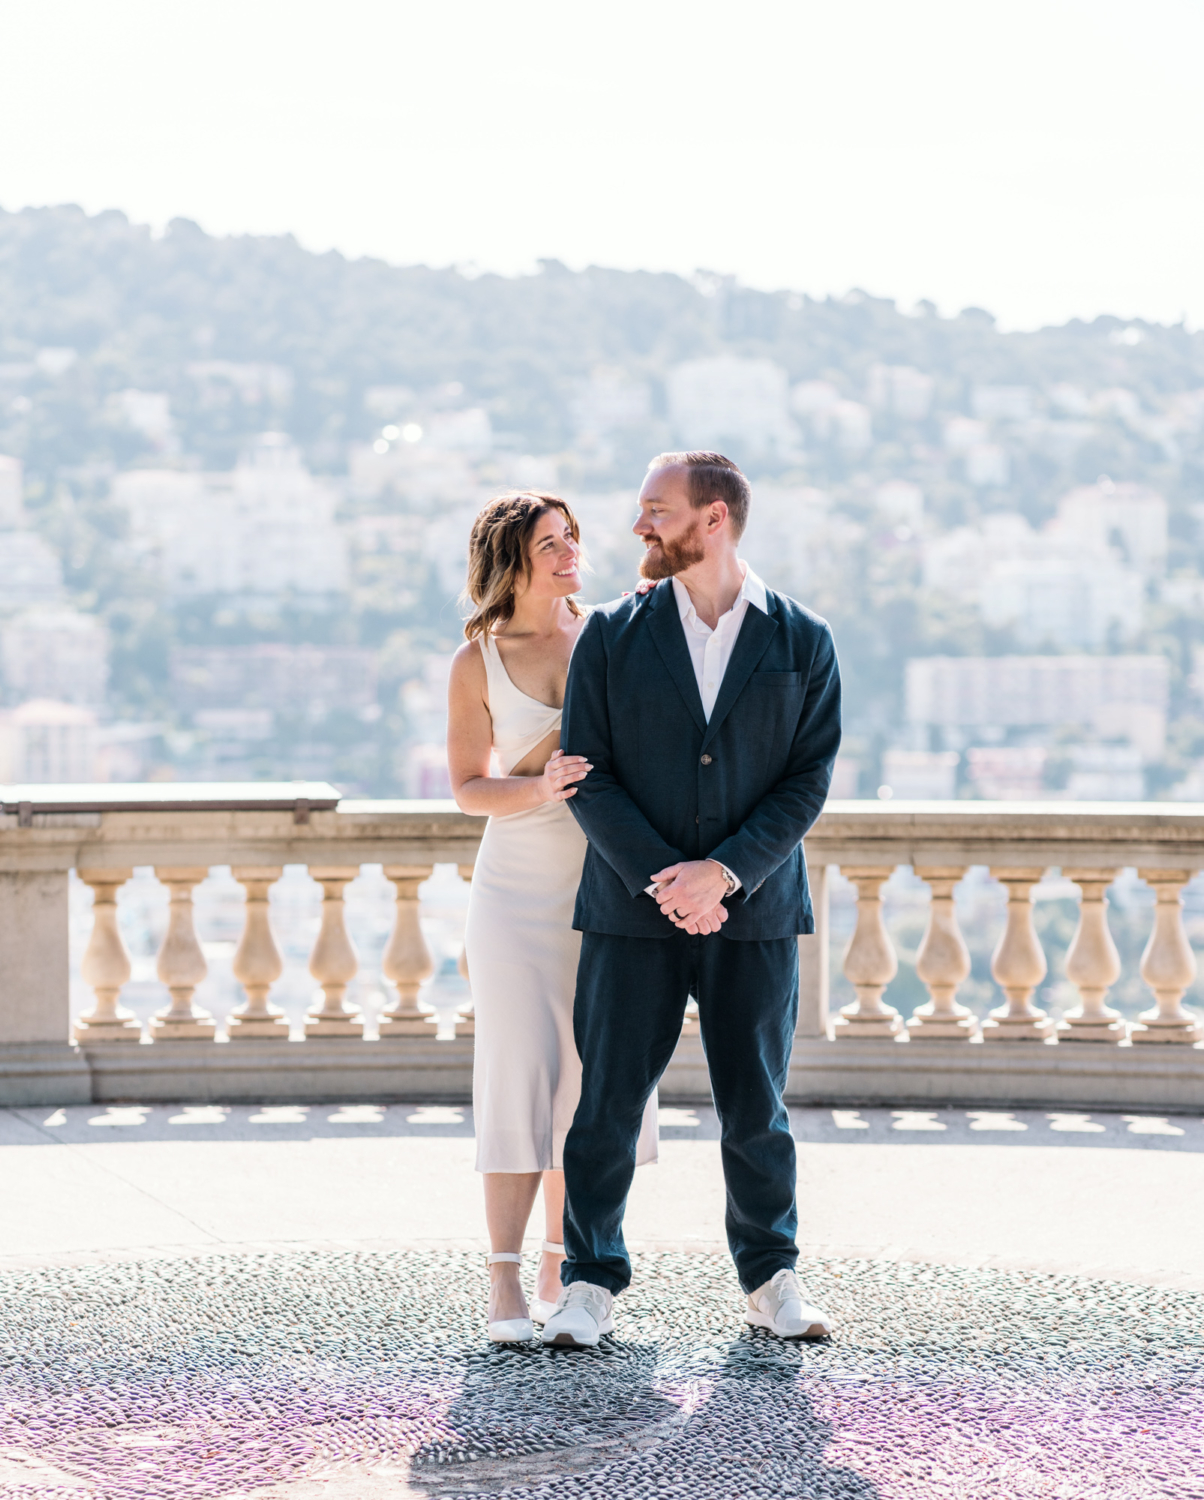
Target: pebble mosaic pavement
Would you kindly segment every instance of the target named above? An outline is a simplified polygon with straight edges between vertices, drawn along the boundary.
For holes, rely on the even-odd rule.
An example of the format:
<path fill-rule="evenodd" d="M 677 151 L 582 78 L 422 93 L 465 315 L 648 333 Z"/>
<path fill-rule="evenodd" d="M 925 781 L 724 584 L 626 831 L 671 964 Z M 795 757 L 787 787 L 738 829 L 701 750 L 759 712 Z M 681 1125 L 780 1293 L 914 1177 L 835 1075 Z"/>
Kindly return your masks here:
<path fill-rule="evenodd" d="M 0 1495 L 6 1500 L 347 1500 L 505 1495 L 510 1500 L 568 1500 L 588 1496 L 749 1500 L 777 1496 L 864 1500 L 1138 1500 L 1204 1500 L 1204 1294 L 1060 1276 L 868 1261 L 810 1261 L 802 1267 L 810 1292 L 838 1315 L 834 1339 L 789 1345 L 739 1323 L 740 1294 L 726 1257 L 659 1253 L 636 1257 L 636 1283 L 620 1303 L 616 1334 L 594 1352 L 491 1347 L 483 1337 L 483 1257 L 460 1252 L 302 1253 L 130 1262 L 9 1272 L 0 1278 Z"/>

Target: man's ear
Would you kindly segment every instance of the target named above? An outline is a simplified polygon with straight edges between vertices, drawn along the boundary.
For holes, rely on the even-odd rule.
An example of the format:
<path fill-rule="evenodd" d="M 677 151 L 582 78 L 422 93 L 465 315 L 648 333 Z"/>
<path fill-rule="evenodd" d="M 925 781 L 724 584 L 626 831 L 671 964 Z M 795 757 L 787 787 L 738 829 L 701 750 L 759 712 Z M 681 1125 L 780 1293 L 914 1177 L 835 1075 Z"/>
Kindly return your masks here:
<path fill-rule="evenodd" d="M 729 513 L 726 502 L 719 500 L 711 502 L 708 508 L 707 525 L 706 529 L 709 534 L 713 534 L 721 528 Z"/>

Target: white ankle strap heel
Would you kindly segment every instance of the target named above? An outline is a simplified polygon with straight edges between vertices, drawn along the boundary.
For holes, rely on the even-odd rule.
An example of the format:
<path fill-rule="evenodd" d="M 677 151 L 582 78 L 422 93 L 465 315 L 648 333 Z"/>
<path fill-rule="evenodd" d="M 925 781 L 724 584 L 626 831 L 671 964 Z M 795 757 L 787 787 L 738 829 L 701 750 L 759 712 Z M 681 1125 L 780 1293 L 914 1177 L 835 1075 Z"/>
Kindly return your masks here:
<path fill-rule="evenodd" d="M 535 1335 L 534 1324 L 529 1316 L 524 1318 L 490 1321 L 488 1325 L 488 1336 L 491 1342 L 506 1343 L 518 1343 L 530 1341 Z M 523 1259 L 522 1253 L 510 1252 L 489 1252 L 486 1257 L 487 1266 L 502 1263 L 521 1264 Z"/>
<path fill-rule="evenodd" d="M 530 1310 L 533 1321 L 538 1324 L 546 1324 L 556 1310 L 557 1303 L 553 1301 L 547 1301 L 538 1297 L 533 1297 L 530 1301 Z M 542 1252 L 562 1257 L 566 1254 L 564 1245 L 544 1239 L 541 1245 Z"/>

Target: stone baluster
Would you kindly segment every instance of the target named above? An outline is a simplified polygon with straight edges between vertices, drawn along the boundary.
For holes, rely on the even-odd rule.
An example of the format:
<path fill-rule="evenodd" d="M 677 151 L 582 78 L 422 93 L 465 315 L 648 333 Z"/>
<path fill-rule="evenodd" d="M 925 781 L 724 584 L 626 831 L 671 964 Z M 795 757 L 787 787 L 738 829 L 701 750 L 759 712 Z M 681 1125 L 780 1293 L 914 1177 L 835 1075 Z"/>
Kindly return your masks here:
<path fill-rule="evenodd" d="M 475 1022 L 474 1005 L 470 992 L 468 1002 L 459 1008 L 455 1023 L 455 1033 L 456 1037 L 475 1035 Z M 471 987 L 471 980 L 468 967 L 466 949 L 462 947 L 457 966 L 460 974 Z M 467 883 L 471 883 L 474 866 L 473 862 L 457 865 L 459 877 Z"/>
<path fill-rule="evenodd" d="M 397 1000 L 381 1012 L 378 1032 L 382 1039 L 394 1037 L 433 1036 L 437 1017 L 421 1009 L 418 1003 L 419 988 L 434 973 L 434 964 L 423 935 L 419 918 L 419 887 L 431 874 L 431 866 L 385 866 L 384 875 L 393 883 L 396 893 L 394 925 L 381 960 L 382 974 L 396 987 Z"/>
<path fill-rule="evenodd" d="M 311 867 L 310 874 L 323 888 L 321 923 L 310 958 L 309 971 L 323 989 L 323 1000 L 308 1012 L 304 1028 L 306 1037 L 325 1037 L 362 1038 L 364 1025 L 360 1010 L 345 1003 L 346 989 L 358 970 L 358 956 L 346 928 L 343 892 L 346 885 L 358 875 L 358 866 L 344 867 Z"/>
<path fill-rule="evenodd" d="M 156 972 L 171 994 L 171 1006 L 154 1015 L 149 1025 L 154 1040 L 214 1040 L 217 1025 L 208 1013 L 194 1006 L 192 997 L 196 988 L 207 975 L 208 969 L 195 929 L 192 891 L 208 876 L 205 868 L 156 868 L 156 875 L 169 889 L 170 899 L 168 926 L 158 956 Z"/>
<path fill-rule="evenodd" d="M 916 867 L 915 874 L 929 885 L 932 895 L 928 920 L 916 959 L 916 973 L 929 991 L 930 1000 L 916 1009 L 906 1026 L 914 1038 L 970 1041 L 977 1035 L 978 1022 L 970 1010 L 956 1001 L 956 989 L 971 973 L 971 959 L 957 921 L 953 891 L 965 872 L 965 867 Z"/>
<path fill-rule="evenodd" d="M 246 890 L 244 929 L 232 963 L 233 973 L 243 986 L 247 1002 L 228 1017 L 227 1030 L 231 1040 L 258 1039 L 289 1040 L 289 1024 L 281 1009 L 269 1003 L 267 998 L 271 986 L 283 971 L 282 959 L 273 937 L 270 921 L 269 889 L 282 875 L 281 867 L 239 867 L 232 870 L 233 876 Z"/>
<path fill-rule="evenodd" d="M 984 1042 L 1007 1041 L 1044 1041 L 1053 1033 L 1054 1023 L 1047 1013 L 1032 1005 L 1032 995 L 1047 973 L 1047 961 L 1036 932 L 1033 917 L 1033 889 L 1043 876 L 1042 868 L 992 870 L 992 874 L 1007 890 L 1006 926 L 992 957 L 991 972 L 1007 998 L 1007 1004 L 991 1012 L 982 1027 Z"/>
<path fill-rule="evenodd" d="M 1119 954 L 1108 928 L 1106 890 L 1117 874 L 1116 870 L 1068 870 L 1062 873 L 1081 888 L 1082 896 L 1079 922 L 1067 955 L 1066 974 L 1079 991 L 1080 1005 L 1066 1015 L 1058 1025 L 1057 1032 L 1060 1041 L 1099 1041 L 1115 1043 L 1125 1040 L 1127 1028 L 1119 1013 L 1105 1005 L 1107 991 L 1121 973 Z"/>
<path fill-rule="evenodd" d="M 1184 928 L 1182 889 L 1192 877 L 1190 870 L 1138 869 L 1139 877 L 1153 887 L 1156 894 L 1154 926 L 1141 960 L 1140 974 L 1154 994 L 1157 1006 L 1140 1014 L 1132 1032 L 1133 1043 L 1165 1042 L 1193 1044 L 1204 1039 L 1204 1024 L 1199 1016 L 1182 1006 L 1182 995 L 1196 976 L 1196 961 Z"/>
<path fill-rule="evenodd" d="M 876 1038 L 897 1036 L 903 1028 L 902 1018 L 894 1008 L 883 1003 L 882 994 L 897 972 L 898 960 L 883 921 L 881 889 L 893 871 L 886 867 L 856 867 L 844 869 L 842 873 L 856 886 L 858 894 L 856 928 L 844 955 L 843 972 L 857 991 L 857 1002 L 842 1008 L 834 1024 L 834 1035 L 838 1038 Z"/>
<path fill-rule="evenodd" d="M 97 1042 L 140 1042 L 141 1027 L 135 1016 L 117 1004 L 120 991 L 131 975 L 131 962 L 118 925 L 117 891 L 132 876 L 132 869 L 79 870 L 80 879 L 91 888 L 94 894 L 92 931 L 81 965 L 82 978 L 93 988 L 95 1003 L 93 1010 L 76 1021 L 73 1031 L 76 1040 L 90 1045 Z"/>

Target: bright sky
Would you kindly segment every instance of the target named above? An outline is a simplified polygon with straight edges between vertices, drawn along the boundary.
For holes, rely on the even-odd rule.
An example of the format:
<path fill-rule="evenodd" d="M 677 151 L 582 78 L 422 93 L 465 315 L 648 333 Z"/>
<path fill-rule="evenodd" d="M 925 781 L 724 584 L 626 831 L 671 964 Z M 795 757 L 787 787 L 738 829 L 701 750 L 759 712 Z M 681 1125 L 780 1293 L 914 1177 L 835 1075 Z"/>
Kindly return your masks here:
<path fill-rule="evenodd" d="M 113 206 L 156 226 L 185 215 L 213 233 L 293 231 L 307 247 L 373 254 L 398 263 L 469 264 L 513 273 L 549 256 L 572 265 L 731 272 L 750 285 L 839 294 L 856 285 L 908 305 L 925 296 L 947 313 L 977 303 L 1019 328 L 1103 312 L 1204 325 L 1204 3 L 1200 0 L 615 0 L 423 0 L 0 0 L 0 207 L 75 201 L 91 211 Z"/>

